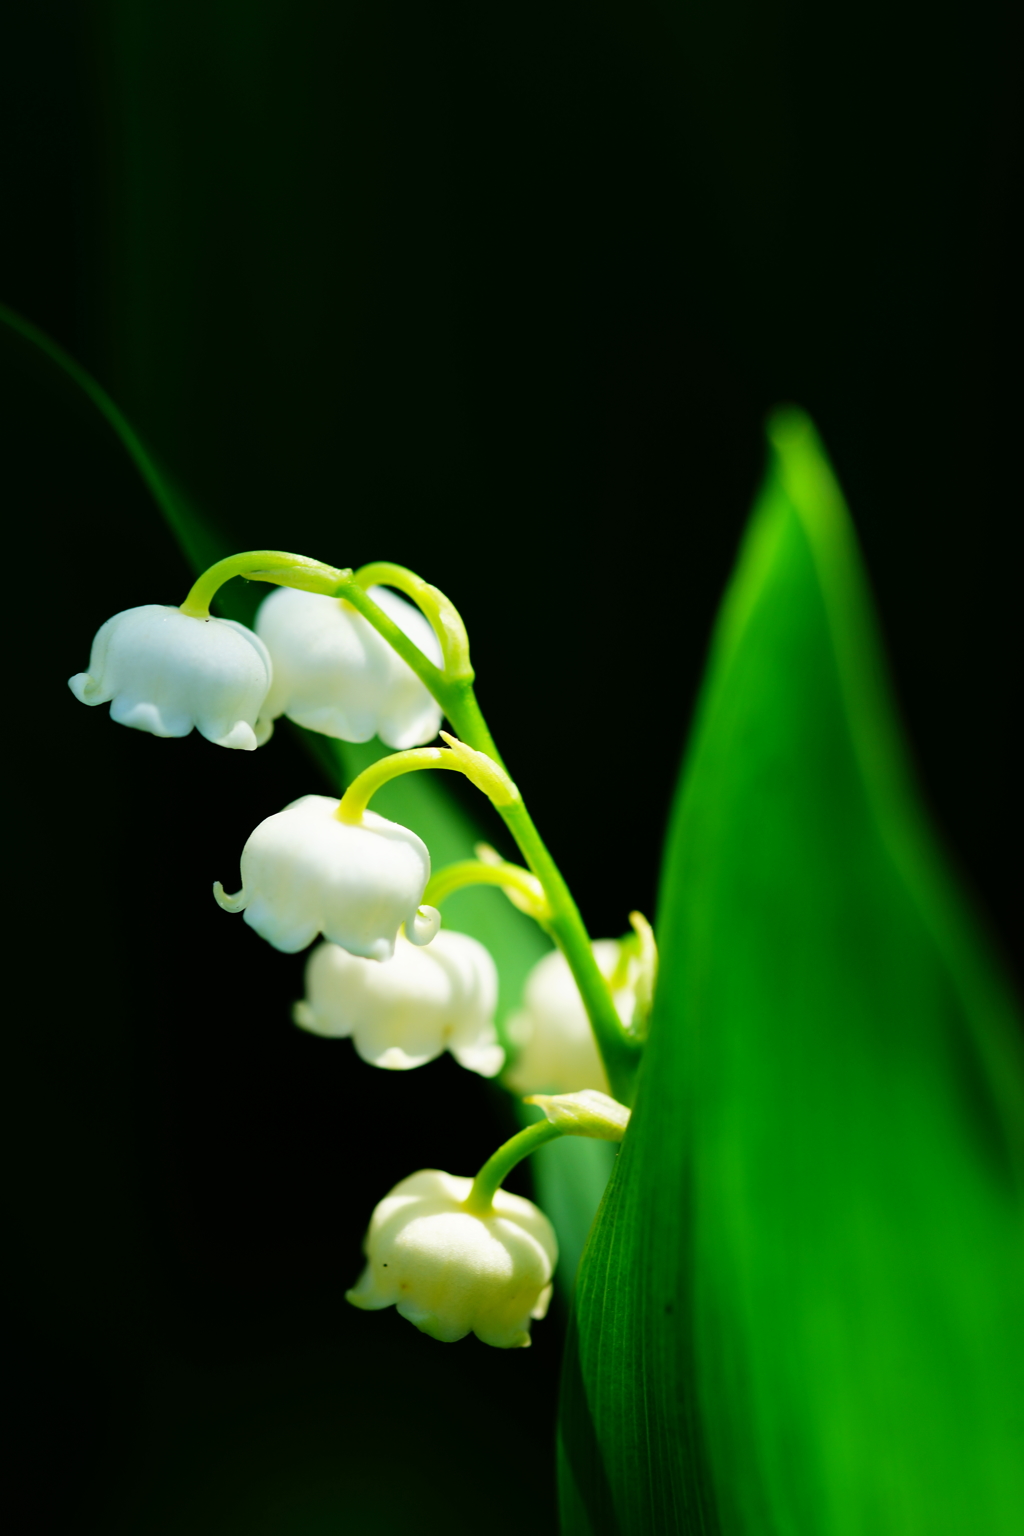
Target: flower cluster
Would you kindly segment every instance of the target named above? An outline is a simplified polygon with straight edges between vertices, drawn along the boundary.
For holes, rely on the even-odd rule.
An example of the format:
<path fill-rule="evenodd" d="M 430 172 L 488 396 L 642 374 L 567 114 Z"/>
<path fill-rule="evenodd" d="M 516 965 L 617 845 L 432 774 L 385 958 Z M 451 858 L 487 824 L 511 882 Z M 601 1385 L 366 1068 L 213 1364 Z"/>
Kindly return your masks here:
<path fill-rule="evenodd" d="M 110 702 L 113 720 L 163 737 L 184 737 L 194 728 L 217 745 L 252 750 L 270 738 L 274 721 L 283 714 L 310 730 L 352 742 L 364 742 L 377 735 L 388 745 L 402 750 L 435 738 L 442 719 L 440 708 L 414 672 L 347 601 L 305 591 L 281 587 L 260 604 L 255 633 L 235 621 L 189 615 L 177 608 L 148 605 L 120 612 L 102 626 L 94 639 L 88 671 L 73 676 L 68 683 L 78 700 L 91 706 Z M 371 587 L 369 596 L 435 665 L 442 659 L 437 637 L 420 612 L 388 589 Z"/>
<path fill-rule="evenodd" d="M 251 751 L 267 740 L 281 715 L 306 728 L 358 743 L 376 736 L 397 751 L 361 774 L 340 799 L 308 793 L 258 824 L 241 850 L 241 888 L 231 897 L 217 881 L 214 898 L 280 952 L 297 953 L 321 938 L 306 962 L 305 997 L 294 1006 L 295 1023 L 324 1038 L 350 1038 L 363 1061 L 388 1070 L 412 1070 L 448 1051 L 462 1067 L 489 1078 L 503 1071 L 506 1054 L 496 1026 L 498 975 L 491 954 L 471 936 L 441 929 L 437 903 L 463 884 L 491 883 L 569 946 L 542 959 L 527 980 L 522 1010 L 508 1024 L 515 1055 L 503 1081 L 513 1091 L 533 1093 L 545 1116 L 501 1147 L 472 1180 L 429 1169 L 405 1178 L 376 1206 L 365 1241 L 367 1268 L 347 1299 L 370 1311 L 393 1305 L 422 1331 L 448 1342 L 472 1333 L 502 1349 L 529 1345 L 531 1320 L 545 1316 L 557 1254 L 555 1231 L 535 1205 L 499 1187 L 511 1167 L 543 1141 L 565 1134 L 621 1139 L 629 1111 L 606 1096 L 610 1079 L 590 1025 L 593 1018 L 624 1050 L 650 990 L 651 967 L 632 938 L 589 943 L 571 903 L 558 908 L 541 876 L 547 856 L 478 715 L 468 714 L 478 745 L 441 731 L 444 747 L 425 747 L 440 731 L 443 699 L 464 700 L 472 676 L 462 621 L 440 593 L 398 567 L 372 567 L 424 602 L 430 618 L 384 586 L 358 587 L 351 573 L 273 551 L 233 557 L 204 574 L 180 609 L 151 605 L 122 611 L 99 628 L 86 671 L 68 680 L 75 697 L 91 706 L 108 702 L 113 720 L 164 738 L 199 733 L 217 745 Z M 426 767 L 458 770 L 492 800 L 534 862 L 531 870 L 505 863 L 491 850 L 432 876 L 429 849 L 414 832 L 367 809 L 371 794 L 391 776 Z M 222 580 L 247 573 L 283 584 L 262 603 L 253 630 L 209 615 L 208 601 Z"/>

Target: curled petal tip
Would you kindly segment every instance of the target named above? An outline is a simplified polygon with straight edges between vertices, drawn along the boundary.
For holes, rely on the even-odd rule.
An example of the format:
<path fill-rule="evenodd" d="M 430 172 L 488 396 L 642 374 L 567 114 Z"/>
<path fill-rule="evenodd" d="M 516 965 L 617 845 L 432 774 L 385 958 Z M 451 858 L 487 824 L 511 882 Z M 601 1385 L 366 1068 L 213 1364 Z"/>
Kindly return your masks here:
<path fill-rule="evenodd" d="M 416 911 L 411 922 L 406 924 L 406 935 L 412 943 L 421 947 L 429 944 L 436 937 L 441 925 L 441 914 L 437 908 L 421 904 Z"/>
<path fill-rule="evenodd" d="M 82 703 L 91 704 L 101 701 L 89 696 L 97 691 L 95 680 L 87 673 L 79 673 L 68 679 L 68 686 L 76 698 Z"/>
<path fill-rule="evenodd" d="M 244 887 L 234 896 L 228 896 L 225 892 L 221 882 L 217 881 L 213 883 L 213 894 L 219 906 L 225 911 L 236 913 L 243 910 L 247 903 Z"/>

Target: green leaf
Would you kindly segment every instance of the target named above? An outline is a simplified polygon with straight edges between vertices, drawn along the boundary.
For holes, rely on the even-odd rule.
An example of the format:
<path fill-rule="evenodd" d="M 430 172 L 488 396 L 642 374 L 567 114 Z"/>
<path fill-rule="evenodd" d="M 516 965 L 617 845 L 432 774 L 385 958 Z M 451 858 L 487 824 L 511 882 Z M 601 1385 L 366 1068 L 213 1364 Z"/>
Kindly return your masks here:
<path fill-rule="evenodd" d="M 101 418 L 120 441 L 139 473 L 185 556 L 197 571 L 206 568 L 227 552 L 223 539 L 171 479 L 134 428 L 100 384 L 50 337 L 14 310 L 0 302 L 0 330 L 17 336 L 41 354 L 87 398 L 98 413 L 97 427 Z"/>
<path fill-rule="evenodd" d="M 719 1532 L 726 1536 L 1013 1536 L 1024 1530 L 1024 1086 L 1019 1020 L 997 966 L 938 854 L 907 773 L 851 525 L 822 450 L 807 419 L 791 411 L 772 422 L 770 466 L 720 619 L 667 846 L 658 928 L 663 967 L 634 1116 L 581 1267 L 563 1385 L 560 1461 L 563 1531 L 577 1533 Z"/>

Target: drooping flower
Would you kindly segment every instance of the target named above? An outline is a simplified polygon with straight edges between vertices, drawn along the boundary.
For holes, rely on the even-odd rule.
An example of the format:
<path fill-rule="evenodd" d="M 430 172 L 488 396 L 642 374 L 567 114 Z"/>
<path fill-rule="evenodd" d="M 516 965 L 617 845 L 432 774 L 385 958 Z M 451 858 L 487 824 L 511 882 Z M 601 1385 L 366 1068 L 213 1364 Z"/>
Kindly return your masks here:
<path fill-rule="evenodd" d="M 89 706 L 111 702 L 110 715 L 115 721 L 163 737 L 184 737 L 194 728 L 217 745 L 250 751 L 257 747 L 256 722 L 272 681 L 272 665 L 266 646 L 253 631 L 231 620 L 190 617 L 174 607 L 146 605 L 118 613 L 102 625 L 93 641 L 88 671 L 68 679 L 74 696 Z"/>
<path fill-rule="evenodd" d="M 352 1037 L 356 1052 L 374 1066 L 400 1070 L 418 1067 L 448 1049 L 461 1065 L 490 1078 L 500 1071 L 505 1059 L 494 1025 L 498 980 L 494 961 L 484 946 L 468 935 L 442 929 L 427 948 L 415 946 L 400 933 L 393 957 L 383 963 L 361 958 L 331 942 L 319 945 L 312 953 L 306 967 L 306 998 L 295 1006 L 295 1021 L 310 1032 L 329 1037 Z"/>
<path fill-rule="evenodd" d="M 273 659 L 274 677 L 261 717 L 261 736 L 269 735 L 273 720 L 283 714 L 304 727 L 351 742 L 364 742 L 377 735 L 388 745 L 401 751 L 428 742 L 437 735 L 442 711 L 415 673 L 357 610 L 344 600 L 283 587 L 268 595 L 258 610 L 255 627 Z M 441 665 L 441 649 L 435 633 L 419 610 L 385 587 L 372 587 L 368 594 L 433 663 Z"/>
<path fill-rule="evenodd" d="M 512 1091 L 523 1094 L 536 1092 L 569 1093 L 588 1088 L 609 1094 L 608 1080 L 577 985 L 563 954 L 556 949 L 537 962 L 526 979 L 522 1009 L 508 1021 L 509 1036 L 520 1049 L 504 1080 Z M 635 1006 L 639 964 L 618 940 L 595 940 L 593 953 L 603 976 L 613 984 L 613 1001 L 624 1024 L 631 1023 Z"/>
<path fill-rule="evenodd" d="M 463 1206 L 474 1181 L 435 1170 L 422 1170 L 401 1181 L 375 1208 L 365 1241 L 366 1269 L 346 1298 L 361 1309 L 378 1310 L 394 1304 L 400 1314 L 422 1331 L 443 1342 L 454 1342 L 473 1331 L 483 1342 L 503 1349 L 530 1345 L 530 1320 L 544 1318 L 550 1298 L 552 1277 L 557 1260 L 557 1243 L 551 1223 L 532 1202 L 498 1189 L 488 1214 L 472 1214 Z"/>
<path fill-rule="evenodd" d="M 428 944 L 436 933 L 441 919 L 434 908 L 420 906 L 430 871 L 429 850 L 413 832 L 368 810 L 357 825 L 337 820 L 337 799 L 308 794 L 259 824 L 247 840 L 241 856 L 242 890 L 230 898 L 217 881 L 213 894 L 225 911 L 244 911 L 246 922 L 275 947 L 288 954 L 300 951 L 319 934 L 356 955 L 379 961 L 391 958 L 400 925 L 414 943 Z"/>

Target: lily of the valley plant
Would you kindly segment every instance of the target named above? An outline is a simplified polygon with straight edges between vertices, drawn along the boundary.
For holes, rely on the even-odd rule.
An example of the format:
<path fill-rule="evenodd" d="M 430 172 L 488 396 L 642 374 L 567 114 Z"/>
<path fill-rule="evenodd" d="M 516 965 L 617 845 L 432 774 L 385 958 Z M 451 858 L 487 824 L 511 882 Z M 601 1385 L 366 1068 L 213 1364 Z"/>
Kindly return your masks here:
<path fill-rule="evenodd" d="M 295 1023 L 326 1037 L 350 1037 L 365 1063 L 391 1070 L 411 1070 L 448 1050 L 463 1067 L 489 1078 L 505 1071 L 505 1086 L 540 1107 L 544 1115 L 500 1147 L 473 1178 L 424 1169 L 402 1180 L 374 1210 L 365 1242 L 367 1267 L 347 1296 L 360 1309 L 391 1306 L 432 1337 L 451 1342 L 471 1333 L 503 1349 L 529 1345 L 531 1320 L 545 1316 L 558 1254 L 553 1224 L 533 1203 L 500 1188 L 510 1169 L 540 1145 L 567 1134 L 620 1142 L 626 1127 L 656 981 L 656 952 L 651 927 L 639 912 L 626 939 L 591 942 L 575 904 L 494 744 L 475 697 L 466 628 L 451 601 L 403 567 L 379 562 L 354 572 L 281 551 L 254 551 L 223 559 L 200 576 L 179 608 L 143 605 L 108 619 L 94 638 L 89 669 L 69 679 L 76 698 L 89 705 L 109 704 L 113 720 L 164 737 L 184 737 L 194 728 L 218 746 L 250 751 L 267 742 L 281 714 L 309 729 L 353 743 L 377 737 L 396 750 L 357 776 L 338 799 L 309 793 L 282 809 L 270 808 L 241 851 L 241 889 L 232 895 L 215 882 L 212 895 L 277 950 L 294 954 L 320 939 L 307 964 L 305 998 L 295 1006 Z M 461 772 L 492 802 L 519 848 L 524 864 L 507 863 L 482 845 L 478 857 L 432 871 L 429 849 L 416 834 L 369 809 L 375 791 L 399 775 L 423 770 Z M 548 933 L 558 947 L 536 965 L 508 1034 L 517 1049 L 508 1064 L 494 1023 L 499 984 L 493 958 L 478 940 L 443 927 L 440 909 L 449 894 L 474 884 L 498 886 Z M 255 630 L 210 615 L 210 602 L 222 584 L 237 576 L 276 585 L 258 611 Z"/>
<path fill-rule="evenodd" d="M 255 751 L 281 716 L 351 743 L 377 738 L 395 750 L 352 779 L 339 799 L 315 793 L 268 811 L 241 850 L 241 888 L 214 898 L 282 953 L 311 949 L 295 1025 L 351 1044 L 371 1067 L 408 1071 L 448 1051 L 463 1068 L 501 1081 L 541 1112 L 470 1177 L 427 1169 L 406 1176 L 375 1207 L 349 1301 L 367 1311 L 391 1306 L 431 1337 L 522 1348 L 549 1304 L 560 1230 L 578 1253 L 599 1190 L 557 1211 L 559 1181 L 544 1182 L 545 1143 L 570 1135 L 593 1173 L 608 1142 L 624 1143 L 579 1264 L 563 1365 L 558 1441 L 560 1514 L 564 1536 L 1018 1536 L 1024 1525 L 1024 1066 L 1019 1008 L 921 813 L 888 690 L 867 587 L 843 497 L 808 418 L 786 410 L 770 422 L 768 466 L 720 613 L 668 831 L 659 896 L 660 965 L 650 924 L 634 911 L 626 936 L 593 942 L 478 709 L 464 624 L 448 598 L 405 568 L 380 562 L 355 571 L 265 550 L 223 559 L 200 577 L 180 607 L 141 606 L 113 616 L 96 634 L 88 671 L 69 680 L 75 697 L 158 737 L 198 732 L 218 746 Z M 376 790 L 394 777 L 423 769 L 462 773 L 493 804 L 523 856 L 512 864 L 488 848 L 436 871 L 421 837 L 369 808 Z M 499 1038 L 496 964 L 478 938 L 441 925 L 446 898 L 470 885 L 495 886 L 552 939 Z M 6 316 L 83 387 L 127 446 L 173 526 L 177 511 L 153 466 L 111 400 L 44 336 Z M 272 583 L 253 630 L 209 615 L 210 598 L 233 576 Z M 547 1213 L 500 1187 L 514 1165 L 540 1148 Z"/>

